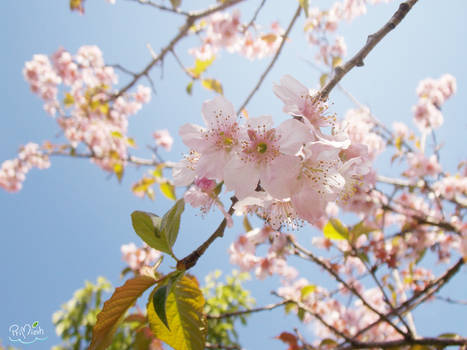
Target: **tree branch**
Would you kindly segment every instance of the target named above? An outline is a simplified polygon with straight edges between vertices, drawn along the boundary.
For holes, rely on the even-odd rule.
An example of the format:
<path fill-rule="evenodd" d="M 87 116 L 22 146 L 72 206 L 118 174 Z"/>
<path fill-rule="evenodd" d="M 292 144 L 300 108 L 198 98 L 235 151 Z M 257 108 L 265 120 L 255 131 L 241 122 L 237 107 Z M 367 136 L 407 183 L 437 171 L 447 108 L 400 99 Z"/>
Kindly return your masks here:
<path fill-rule="evenodd" d="M 170 51 L 172 51 L 175 46 L 182 38 L 186 36 L 191 26 L 198 20 L 211 14 L 225 9 L 241 2 L 245 0 L 230 0 L 217 5 L 211 7 L 205 10 L 201 11 L 190 12 L 186 18 L 184 25 L 180 29 L 178 33 L 166 46 L 161 49 L 160 53 L 149 62 L 143 70 L 135 74 L 132 80 L 128 83 L 113 96 L 114 99 L 120 96 L 126 92 L 133 87 L 140 78 L 144 76 L 148 76 L 149 72 L 155 65 L 163 60 L 166 54 Z"/>
<path fill-rule="evenodd" d="M 224 218 L 212 235 L 196 249 L 186 257 L 178 261 L 176 266 L 177 270 L 187 270 L 195 266 L 200 257 L 201 257 L 209 246 L 219 237 L 223 237 L 223 235 L 227 225 L 227 220 L 228 219 Z M 236 197 L 231 197 L 231 205 L 228 211 L 228 214 L 231 215 L 234 213 L 234 207 L 233 209 L 234 204 L 238 201 Z"/>
<path fill-rule="evenodd" d="M 288 303 L 290 301 L 286 300 L 273 304 L 271 304 L 261 307 L 249 309 L 226 313 L 218 315 L 207 315 L 207 319 L 221 319 L 225 318 L 238 316 L 246 314 L 254 313 L 264 311 L 269 311 L 284 305 Z"/>
<path fill-rule="evenodd" d="M 313 254 L 312 252 L 307 250 L 303 247 L 298 244 L 291 236 L 288 236 L 288 241 L 299 251 L 308 257 L 314 262 L 321 267 L 336 279 L 336 281 L 340 283 L 353 294 L 370 310 L 376 314 L 386 322 L 392 327 L 400 334 L 404 337 L 410 336 L 396 325 L 384 314 L 375 309 L 372 305 L 368 303 L 366 299 L 352 286 L 342 279 L 337 272 L 336 272 L 329 266 L 324 262 Z M 395 315 L 397 313 L 396 309 L 393 309 Z"/>
<path fill-rule="evenodd" d="M 403 339 L 390 341 L 378 342 L 355 342 L 354 344 L 342 347 L 337 347 L 336 350 L 349 350 L 357 348 L 359 349 L 380 348 L 384 349 L 388 348 L 412 345 L 446 346 L 461 345 L 467 345 L 467 339 L 462 337 L 452 339 L 446 338 L 430 338 L 426 338 L 412 339 Z"/>
<path fill-rule="evenodd" d="M 259 80 L 239 109 L 238 108 L 237 114 L 240 114 L 241 112 L 246 106 L 258 90 L 262 84 L 264 80 L 274 65 L 278 58 L 289 34 L 300 14 L 302 8 L 299 5 L 282 38 L 281 44 L 278 49 L 270 63 L 266 69 L 260 77 Z"/>
<path fill-rule="evenodd" d="M 172 162 L 161 162 L 154 159 L 147 159 L 133 156 L 129 155 L 125 161 L 126 161 L 137 166 L 157 166 L 163 163 L 166 168 L 171 168 L 175 164 Z M 104 159 L 103 157 L 99 157 L 91 153 L 79 153 L 73 152 L 59 151 L 55 150 L 47 153 L 48 156 L 61 156 L 73 158 L 73 157 L 77 158 L 98 159 Z"/>
<path fill-rule="evenodd" d="M 418 0 L 408 0 L 401 3 L 398 9 L 387 23 L 379 30 L 375 33 L 368 36 L 366 44 L 348 61 L 343 65 L 335 67 L 333 76 L 324 86 L 319 93 L 319 97 L 322 101 L 327 99 L 331 91 L 348 72 L 356 66 L 360 67 L 364 65 L 364 60 L 367 56 L 380 41 L 401 22 L 413 6 Z"/>
<path fill-rule="evenodd" d="M 401 313 L 408 312 L 418 306 L 420 302 L 425 300 L 436 292 L 444 286 L 459 270 L 464 263 L 462 257 L 457 263 L 450 268 L 440 277 L 431 283 L 426 286 L 423 290 L 415 292 L 413 296 L 409 299 L 400 305 L 396 308 L 392 310 L 385 315 L 386 318 L 393 316 L 397 313 Z M 353 337 L 357 337 L 362 334 L 366 332 L 384 320 L 380 317 L 380 318 L 369 325 L 358 331 Z"/>

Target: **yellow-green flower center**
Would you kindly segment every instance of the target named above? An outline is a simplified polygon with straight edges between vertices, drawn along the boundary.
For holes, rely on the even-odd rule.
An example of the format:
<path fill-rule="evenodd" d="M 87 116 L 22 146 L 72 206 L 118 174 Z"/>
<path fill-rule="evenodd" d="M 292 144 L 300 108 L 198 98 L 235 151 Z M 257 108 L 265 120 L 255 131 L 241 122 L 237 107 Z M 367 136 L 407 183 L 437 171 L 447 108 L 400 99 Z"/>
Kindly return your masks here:
<path fill-rule="evenodd" d="M 263 142 L 264 143 L 259 143 L 257 146 L 257 152 L 262 153 L 260 154 L 264 154 L 267 150 L 267 144 Z"/>

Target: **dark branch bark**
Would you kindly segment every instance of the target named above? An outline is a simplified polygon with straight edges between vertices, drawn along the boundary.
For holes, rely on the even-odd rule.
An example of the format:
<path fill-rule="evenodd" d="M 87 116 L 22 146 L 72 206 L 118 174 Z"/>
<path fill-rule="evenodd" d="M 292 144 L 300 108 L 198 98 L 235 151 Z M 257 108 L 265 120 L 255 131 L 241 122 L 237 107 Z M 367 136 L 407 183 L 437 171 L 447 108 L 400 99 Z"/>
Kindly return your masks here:
<path fill-rule="evenodd" d="M 319 93 L 319 97 L 322 101 L 327 99 L 331 91 L 348 72 L 356 66 L 360 67 L 364 65 L 364 60 L 367 56 L 380 41 L 401 22 L 413 6 L 418 0 L 407 0 L 400 4 L 398 9 L 387 23 L 378 31 L 368 36 L 366 44 L 348 61 L 344 65 L 335 67 L 333 76 L 324 86 Z"/>

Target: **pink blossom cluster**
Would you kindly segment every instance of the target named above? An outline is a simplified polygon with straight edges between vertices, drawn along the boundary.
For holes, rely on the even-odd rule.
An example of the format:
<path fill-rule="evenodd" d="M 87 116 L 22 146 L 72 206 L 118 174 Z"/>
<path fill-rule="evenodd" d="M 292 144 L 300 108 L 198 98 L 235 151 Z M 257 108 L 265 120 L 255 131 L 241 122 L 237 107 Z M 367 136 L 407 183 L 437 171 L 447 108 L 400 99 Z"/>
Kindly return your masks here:
<path fill-rule="evenodd" d="M 127 263 L 129 268 L 135 272 L 139 273 L 143 267 L 153 265 L 161 257 L 161 253 L 155 249 L 151 248 L 144 243 L 142 247 L 138 247 L 133 243 L 129 243 L 121 246 L 122 259 Z"/>
<path fill-rule="evenodd" d="M 324 322 L 345 335 L 352 337 L 359 331 L 369 325 L 378 320 L 379 316 L 365 305 L 358 299 L 353 303 L 346 306 L 336 298 L 331 298 L 329 292 L 322 287 L 311 284 L 306 278 L 301 278 L 291 283 L 287 284 L 278 289 L 278 294 L 285 299 L 298 301 L 305 306 L 308 312 L 303 313 L 303 323 L 313 323 L 313 331 L 320 340 L 325 339 L 335 339 L 335 333 L 316 319 L 310 312 L 320 315 Z M 355 338 L 367 341 L 383 341 L 399 339 L 400 337 L 399 333 L 386 323 L 382 322 Z M 385 302 L 382 294 L 380 290 L 376 288 L 366 289 L 358 281 L 354 281 L 353 286 L 368 303 L 376 310 L 381 313 L 388 313 L 389 307 Z M 312 286 L 312 291 L 304 294 L 303 291 Z M 298 307 L 293 310 L 298 313 Z M 319 346 L 319 341 L 315 344 Z"/>
<path fill-rule="evenodd" d="M 407 160 L 409 167 L 404 173 L 404 175 L 410 178 L 417 178 L 421 177 L 430 176 L 435 177 L 442 172 L 441 166 L 438 162 L 436 155 L 432 155 L 429 157 L 425 156 L 423 153 L 419 152 L 415 153 L 411 152 L 407 154 Z"/>
<path fill-rule="evenodd" d="M 54 116 L 58 113 L 57 122 L 62 129 L 72 148 L 76 148 L 82 143 L 91 153 L 93 161 L 105 170 L 113 172 L 116 166 L 124 166 L 127 158 L 127 150 L 129 146 L 135 146 L 133 140 L 127 137 L 128 117 L 138 112 L 144 103 L 148 103 L 151 96 L 149 88 L 140 85 L 134 93 L 118 94 L 112 87 L 117 81 L 117 76 L 112 67 L 105 65 L 100 49 L 96 46 L 82 46 L 74 56 L 62 48 L 53 54 L 50 61 L 45 55 L 34 55 L 33 60 L 26 63 L 23 73 L 33 92 L 39 95 L 44 101 L 44 108 L 50 115 Z M 60 103 L 59 93 L 61 88 L 63 103 Z"/>
<path fill-rule="evenodd" d="M 225 210 L 224 206 L 218 196 L 220 192 L 221 188 L 216 182 L 205 177 L 200 178 L 195 178 L 193 183 L 184 194 L 184 200 L 194 208 L 200 208 L 203 215 L 207 213 L 214 205 L 221 211 L 225 218 L 227 223 L 228 228 L 233 226 L 233 221 L 231 215 Z M 177 185 L 177 181 L 174 183 Z"/>
<path fill-rule="evenodd" d="M 414 121 L 418 128 L 423 132 L 438 128 L 443 124 L 444 120 L 441 110 L 442 105 L 455 93 L 457 88 L 456 80 L 451 74 L 446 74 L 437 80 L 430 78 L 421 81 L 416 90 L 419 99 L 416 105 L 413 107 Z"/>
<path fill-rule="evenodd" d="M 343 37 L 338 35 L 335 37 L 333 43 L 330 39 L 330 34 L 337 31 L 339 24 L 342 20 L 350 21 L 359 16 L 366 14 L 367 10 L 367 3 L 375 4 L 382 2 L 388 2 L 392 0 L 346 0 L 335 2 L 328 10 L 322 10 L 317 7 L 309 8 L 307 20 L 305 24 L 305 30 L 307 33 L 307 38 L 310 44 L 319 48 L 316 58 L 318 61 L 330 66 L 334 66 L 338 65 L 340 61 L 346 54 L 347 49 Z"/>
<path fill-rule="evenodd" d="M 441 179 L 433 184 L 433 187 L 436 193 L 444 198 L 448 199 L 453 200 L 459 197 L 467 197 L 467 176 L 456 175 L 454 176 L 446 176 Z"/>
<path fill-rule="evenodd" d="M 225 49 L 231 53 L 238 53 L 246 57 L 251 60 L 259 59 L 274 54 L 280 45 L 284 32 L 277 22 L 272 23 L 270 32 L 266 33 L 258 32 L 253 33 L 246 25 L 242 25 L 240 18 L 240 12 L 236 9 L 232 14 L 225 12 L 219 12 L 215 13 L 206 19 L 202 39 L 202 43 L 200 47 L 192 49 L 188 51 L 198 59 L 203 61 L 211 59 L 216 56 L 221 49 Z"/>
<path fill-rule="evenodd" d="M 153 137 L 157 146 L 163 147 L 166 151 L 170 151 L 172 147 L 173 143 L 173 139 L 170 133 L 167 129 L 161 129 L 163 130 L 158 130 L 153 133 Z"/>
<path fill-rule="evenodd" d="M 175 185 L 184 186 L 191 184 L 195 179 L 204 178 L 224 183 L 227 191 L 234 191 L 236 197 L 240 200 L 236 205 L 237 212 L 261 212 L 267 221 L 274 224 L 274 228 L 297 221 L 304 220 L 314 224 L 324 215 L 327 204 L 336 201 L 346 201 L 351 197 L 362 177 L 370 171 L 370 160 L 367 147 L 361 144 L 354 144 L 344 129 L 333 128 L 334 132 L 326 135 L 321 127 L 336 126 L 336 116 L 325 116 L 326 104 L 312 96 L 307 88 L 290 76 L 286 76 L 274 88 L 274 92 L 284 103 L 284 111 L 295 117 L 283 122 L 275 128 L 271 116 L 263 116 L 256 118 L 249 118 L 240 124 L 232 104 L 221 95 L 204 103 L 202 109 L 203 118 L 207 127 L 190 124 L 183 125 L 179 130 L 183 141 L 191 150 L 190 155 L 176 166 L 173 173 Z"/>
<path fill-rule="evenodd" d="M 27 173 L 33 168 L 44 169 L 50 167 L 49 157 L 41 151 L 39 145 L 33 143 L 29 143 L 20 148 L 18 158 L 11 160 L 7 160 L 3 162 L 0 168 L 0 187 L 10 192 L 16 192 L 21 189 Z"/>
<path fill-rule="evenodd" d="M 287 280 L 292 280 L 297 277 L 298 273 L 296 269 L 288 265 L 286 259 L 287 255 L 291 254 L 290 248 L 288 247 L 286 235 L 282 233 L 272 230 L 268 225 L 261 229 L 257 228 L 250 231 L 245 234 L 239 236 L 237 240 L 229 247 L 230 262 L 239 266 L 241 270 L 245 271 L 254 270 L 257 278 L 262 279 L 272 275 L 278 275 Z M 262 257 L 256 255 L 257 247 L 267 241 L 271 242 L 266 256 Z"/>
<path fill-rule="evenodd" d="M 363 107 L 356 109 L 350 109 L 346 114 L 344 119 L 338 125 L 338 129 L 348 134 L 353 145 L 364 145 L 367 149 L 369 160 L 373 162 L 384 151 L 386 144 L 383 138 L 376 131 L 376 122 L 370 111 L 367 107 Z M 376 211 L 385 200 L 384 196 L 379 192 L 372 191 L 376 180 L 376 171 L 372 169 L 364 175 L 359 185 L 355 187 L 353 195 L 347 201 L 339 203 L 342 208 L 347 211 L 351 211 L 363 215 L 371 215 Z M 358 150 L 357 146 L 352 147 Z"/>

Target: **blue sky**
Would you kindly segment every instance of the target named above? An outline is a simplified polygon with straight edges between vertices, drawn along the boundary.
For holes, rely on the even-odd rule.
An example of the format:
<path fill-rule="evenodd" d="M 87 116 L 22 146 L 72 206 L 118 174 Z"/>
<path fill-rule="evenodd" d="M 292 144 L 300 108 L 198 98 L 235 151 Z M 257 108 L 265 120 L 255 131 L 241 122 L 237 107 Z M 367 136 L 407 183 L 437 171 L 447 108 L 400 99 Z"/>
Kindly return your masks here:
<path fill-rule="evenodd" d="M 50 170 L 29 172 L 22 192 L 10 194 L 0 190 L 1 247 L 0 338 L 7 344 L 9 324 L 38 321 L 50 336 L 47 342 L 24 347 L 30 349 L 48 349 L 57 342 L 50 316 L 87 280 L 94 281 L 100 274 L 110 279 L 114 285 L 120 285 L 119 274 L 125 264 L 121 261 L 120 246 L 131 241 L 139 242 L 130 225 L 130 212 L 138 209 L 162 214 L 171 205 L 159 193 L 155 202 L 138 199 L 131 194 L 130 187 L 143 173 L 143 169 L 128 169 L 121 184 L 86 160 L 54 158 Z M 3 108 L 3 125 L 0 129 L 0 161 L 15 157 L 19 146 L 30 141 L 41 143 L 46 139 L 54 141 L 59 130 L 53 119 L 44 112 L 39 98 L 31 93 L 22 76 L 22 66 L 37 53 L 51 54 L 61 46 L 73 53 L 82 45 L 99 45 L 107 63 L 119 63 L 132 70 L 139 71 L 151 58 L 145 43 L 157 49 L 165 45 L 181 23 L 182 18 L 161 14 L 154 9 L 123 0 L 112 6 L 101 0 L 87 1 L 85 17 L 69 11 L 65 0 L 0 1 L 0 39 L 3 53 L 0 57 L 0 75 L 3 81 L 0 102 Z M 441 151 L 442 162 L 447 171 L 454 172 L 459 161 L 465 159 L 465 148 L 467 97 L 467 49 L 465 45 L 467 3 L 462 0 L 425 0 L 419 2 L 399 27 L 387 37 L 368 57 L 363 68 L 354 69 L 341 83 L 362 102 L 370 106 L 374 114 L 388 124 L 399 119 L 412 126 L 411 108 L 416 102 L 415 88 L 419 80 L 429 76 L 436 77 L 449 72 L 457 78 L 458 92 L 444 107 L 445 124 L 437 134 L 438 140 L 445 145 Z M 155 129 L 168 128 L 177 141 L 173 150 L 162 157 L 176 161 L 186 150 L 177 135 L 178 126 L 187 121 L 201 124 L 201 102 L 214 96 L 197 84 L 192 97 L 186 96 L 185 87 L 189 80 L 169 56 L 164 62 L 163 71 L 157 66 L 151 73 L 158 93 L 139 114 L 131 118 L 129 134 L 135 138 L 140 146 L 135 155 L 148 156 L 145 145 L 152 143 L 151 134 Z M 271 86 L 285 74 L 291 74 L 310 87 L 318 85 L 319 74 L 301 58 L 313 58 L 314 52 L 302 35 L 303 17 L 295 28 L 283 54 L 248 107 L 249 115 L 271 114 L 279 120 L 284 118 L 281 102 L 273 95 Z M 268 59 L 252 63 L 241 57 L 224 52 L 208 73 L 223 82 L 225 96 L 237 106 L 241 104 L 268 63 Z M 249 349 L 264 348 L 283 349 L 284 345 L 271 338 L 284 330 L 289 330 L 294 317 L 284 317 L 281 309 L 264 316 L 251 316 L 248 328 L 240 328 L 242 344 Z M 422 334 L 438 334 L 444 331 L 465 331 L 466 309 L 436 302 L 425 311 L 415 313 L 415 321 Z M 379 28 L 395 11 L 398 1 L 370 7 L 368 15 L 340 28 L 347 41 L 349 56 L 361 47 L 369 34 Z M 189 210 L 184 215 L 178 242 L 174 248 L 178 256 L 186 255 L 212 232 L 220 220 L 218 213 L 212 213 L 202 220 L 197 211 Z M 241 232 L 241 226 L 236 226 L 209 250 L 193 271 L 201 280 L 209 271 L 219 268 L 230 271 L 226 250 L 233 238 Z M 269 0 L 258 20 L 265 25 L 276 19 L 285 27 L 295 11 L 296 1 Z M 248 283 L 259 306 L 274 301 L 268 292 L 278 286 L 276 278 L 259 283 Z M 466 297 L 466 271 L 465 267 L 443 294 L 459 298 Z M 341 116 L 352 103 L 336 89 L 331 95 L 334 110 Z M 177 52 L 187 66 L 193 63 L 186 50 L 198 42 L 188 38 L 177 47 Z M 312 269 L 304 276 L 318 284 L 323 278 L 321 272 Z M 296 234 L 308 244 L 316 231 L 305 229 Z M 246 21 L 259 0 L 240 7 Z M 378 169 L 385 174 L 395 173 L 388 165 L 380 165 Z M 120 73 L 120 82 L 125 83 L 130 78 Z M 302 327 L 307 337 L 312 338 L 312 332 Z M 317 5 L 326 4 L 330 1 L 312 1 Z M 199 7 L 209 2 L 199 1 Z"/>

